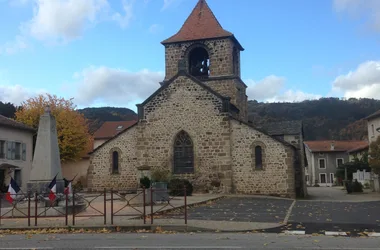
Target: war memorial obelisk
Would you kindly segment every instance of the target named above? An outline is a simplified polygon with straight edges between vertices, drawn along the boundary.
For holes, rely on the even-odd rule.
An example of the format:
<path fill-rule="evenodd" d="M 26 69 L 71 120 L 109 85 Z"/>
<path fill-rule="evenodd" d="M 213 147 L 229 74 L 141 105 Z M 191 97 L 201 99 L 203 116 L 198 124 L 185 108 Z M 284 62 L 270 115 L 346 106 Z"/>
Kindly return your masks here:
<path fill-rule="evenodd" d="M 55 176 L 57 175 L 56 182 L 56 193 L 62 193 L 64 188 L 64 182 L 62 178 L 62 173 L 60 159 L 60 154 L 59 150 L 56 126 L 56 120 L 52 114 L 49 106 L 47 106 L 43 115 L 40 117 L 38 131 L 31 171 L 30 174 L 30 179 L 27 185 L 28 190 L 42 194 L 50 192 L 48 186 Z"/>

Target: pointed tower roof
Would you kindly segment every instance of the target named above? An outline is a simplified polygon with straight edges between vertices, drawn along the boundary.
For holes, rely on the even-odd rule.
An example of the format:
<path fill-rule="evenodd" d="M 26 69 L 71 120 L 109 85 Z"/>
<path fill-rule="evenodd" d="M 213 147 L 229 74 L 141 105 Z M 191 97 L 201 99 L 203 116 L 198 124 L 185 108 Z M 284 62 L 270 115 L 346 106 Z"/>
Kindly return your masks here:
<path fill-rule="evenodd" d="M 181 28 L 176 34 L 165 40 L 161 42 L 164 44 L 187 41 L 207 39 L 215 38 L 228 37 L 232 37 L 239 45 L 241 47 L 232 33 L 222 28 L 221 24 L 218 21 L 210 8 L 205 0 L 199 0 L 197 4 L 189 16 L 186 20 Z"/>

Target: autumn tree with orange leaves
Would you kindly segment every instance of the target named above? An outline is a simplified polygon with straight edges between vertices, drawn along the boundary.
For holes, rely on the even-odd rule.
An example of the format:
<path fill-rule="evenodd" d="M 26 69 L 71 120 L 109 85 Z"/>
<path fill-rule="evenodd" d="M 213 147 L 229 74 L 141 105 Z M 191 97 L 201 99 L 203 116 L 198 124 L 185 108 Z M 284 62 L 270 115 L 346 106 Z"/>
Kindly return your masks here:
<path fill-rule="evenodd" d="M 15 113 L 16 120 L 28 125 L 38 130 L 38 125 L 40 117 L 44 112 L 46 106 L 49 105 L 53 116 L 55 117 L 57 126 L 57 133 L 60 152 L 60 157 L 63 162 L 68 161 L 77 160 L 86 155 L 92 148 L 92 143 L 93 139 L 89 132 L 88 123 L 84 115 L 76 111 L 76 106 L 73 104 L 72 99 L 68 100 L 63 98 L 59 98 L 55 95 L 46 94 L 46 95 L 40 95 L 31 98 L 23 102 L 20 109 Z"/>

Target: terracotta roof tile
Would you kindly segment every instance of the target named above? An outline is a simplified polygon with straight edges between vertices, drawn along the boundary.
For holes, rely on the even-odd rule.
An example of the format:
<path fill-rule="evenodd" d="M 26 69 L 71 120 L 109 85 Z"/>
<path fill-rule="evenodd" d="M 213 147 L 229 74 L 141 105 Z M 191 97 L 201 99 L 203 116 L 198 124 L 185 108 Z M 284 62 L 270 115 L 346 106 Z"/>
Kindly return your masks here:
<path fill-rule="evenodd" d="M 134 121 L 110 121 L 104 122 L 100 128 L 94 133 L 94 139 L 109 139 L 115 136 L 122 131 L 136 123 L 138 121 L 132 120 Z"/>
<path fill-rule="evenodd" d="M 231 32 L 224 30 L 216 18 L 205 0 L 199 0 L 197 4 L 181 28 L 176 34 L 162 42 L 163 44 L 167 43 L 171 43 L 185 41 L 204 39 L 224 37 L 234 36 Z"/>
<path fill-rule="evenodd" d="M 365 118 L 366 119 L 368 120 L 371 119 L 375 118 L 380 116 L 380 110 L 377 111 L 370 115 Z"/>
<path fill-rule="evenodd" d="M 366 145 L 361 145 L 356 147 L 349 150 L 348 153 L 352 153 L 361 151 L 369 149 L 369 144 L 368 141 Z"/>
<path fill-rule="evenodd" d="M 325 140 L 323 141 L 305 141 L 304 144 L 313 152 L 345 152 L 359 147 L 368 146 L 368 142 L 366 141 L 339 141 L 329 140 Z M 334 149 L 332 151 L 331 147 L 332 143 L 334 145 Z"/>
<path fill-rule="evenodd" d="M 3 126 L 17 129 L 29 131 L 33 132 L 37 132 L 36 131 L 35 129 L 24 124 L 20 122 L 18 122 L 12 119 L 6 117 L 2 115 L 0 115 L 0 126 Z"/>

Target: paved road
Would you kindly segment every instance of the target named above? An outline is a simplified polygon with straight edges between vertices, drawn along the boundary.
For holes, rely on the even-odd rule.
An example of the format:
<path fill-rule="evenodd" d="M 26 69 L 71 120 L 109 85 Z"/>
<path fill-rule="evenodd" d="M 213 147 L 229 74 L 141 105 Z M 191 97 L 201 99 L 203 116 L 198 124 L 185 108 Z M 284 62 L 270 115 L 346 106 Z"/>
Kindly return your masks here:
<path fill-rule="evenodd" d="M 5 249 L 302 249 L 306 250 L 311 249 L 322 249 L 370 250 L 379 249 L 380 240 L 371 238 L 355 238 L 316 236 L 285 236 L 273 234 L 170 234 L 120 234 L 78 234 L 44 235 L 11 235 L 2 237 L 0 241 L 0 250 Z"/>
<path fill-rule="evenodd" d="M 223 199 L 214 202 L 210 205 L 204 205 L 189 209 L 188 215 L 188 219 L 201 220 L 228 221 L 259 222 L 272 222 L 279 223 L 283 221 L 286 216 L 287 212 L 293 201 L 286 199 L 260 198 L 248 197 L 231 197 Z M 172 218 L 176 218 L 183 217 L 183 214 L 170 214 L 165 217 Z"/>

